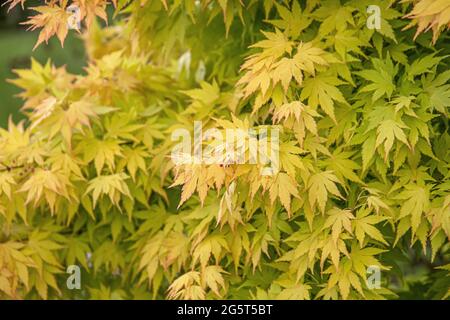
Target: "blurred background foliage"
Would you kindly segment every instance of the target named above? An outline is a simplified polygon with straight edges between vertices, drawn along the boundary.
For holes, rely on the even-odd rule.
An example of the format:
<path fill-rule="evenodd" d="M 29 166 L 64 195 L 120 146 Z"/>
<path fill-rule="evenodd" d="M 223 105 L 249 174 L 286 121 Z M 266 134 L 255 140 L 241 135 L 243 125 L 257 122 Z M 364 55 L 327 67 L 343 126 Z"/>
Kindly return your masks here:
<path fill-rule="evenodd" d="M 32 50 L 37 39 L 39 31 L 32 32 L 26 30 L 26 26 L 19 24 L 34 12 L 29 8 L 38 1 L 29 1 L 28 9 L 22 10 L 19 5 L 7 13 L 7 6 L 0 6 L 0 118 L 0 127 L 5 127 L 11 115 L 15 123 L 23 118 L 20 109 L 22 105 L 21 99 L 15 96 L 21 91 L 13 85 L 6 81 L 15 77 L 12 69 L 19 69 L 28 68 L 31 63 L 31 57 L 44 64 L 49 58 L 56 66 L 61 66 L 65 65 L 69 72 L 79 74 L 83 72 L 83 68 L 86 60 L 82 41 L 79 36 L 75 31 L 70 32 L 66 40 L 63 49 L 56 38 L 52 38 L 47 45 L 41 45 L 36 50 Z"/>

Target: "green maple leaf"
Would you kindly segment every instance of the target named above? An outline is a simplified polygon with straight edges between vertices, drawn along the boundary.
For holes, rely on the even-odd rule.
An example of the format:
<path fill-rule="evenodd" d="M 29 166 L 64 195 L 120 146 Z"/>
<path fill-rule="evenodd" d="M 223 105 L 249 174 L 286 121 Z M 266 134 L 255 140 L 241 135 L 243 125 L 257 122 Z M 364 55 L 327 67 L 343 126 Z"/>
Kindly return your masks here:
<path fill-rule="evenodd" d="M 377 58 L 372 59 L 372 62 L 374 69 L 365 70 L 355 73 L 371 83 L 367 85 L 360 89 L 360 92 L 373 92 L 372 101 L 376 101 L 384 95 L 390 98 L 396 87 L 394 82 L 394 78 L 398 71 L 398 67 L 393 64 L 388 54 L 386 60 L 376 59 Z"/>
<path fill-rule="evenodd" d="M 324 172 L 316 173 L 309 178 L 307 186 L 308 186 L 309 202 L 312 208 L 317 203 L 321 212 L 325 212 L 325 206 L 328 199 L 328 192 L 338 197 L 342 197 L 336 185 L 339 181 L 335 175 L 330 171 L 326 171 Z"/>
<path fill-rule="evenodd" d="M 409 144 L 407 140 L 406 136 L 401 128 L 407 128 L 406 125 L 397 122 L 393 120 L 384 120 L 379 126 L 377 130 L 377 137 L 375 145 L 375 148 L 384 143 L 385 156 L 385 160 L 386 160 L 395 140 L 399 140 L 409 147 Z"/>
<path fill-rule="evenodd" d="M 421 222 L 422 214 L 428 210 L 429 206 L 429 187 L 422 187 L 415 185 L 406 185 L 405 190 L 400 193 L 396 198 L 401 200 L 405 200 L 402 205 L 399 218 L 400 219 L 407 216 L 411 216 L 411 227 L 414 234 L 416 232 Z"/>
<path fill-rule="evenodd" d="M 346 103 L 347 102 L 342 93 L 337 87 L 337 86 L 345 83 L 336 77 L 324 75 L 318 75 L 318 76 L 309 78 L 304 81 L 304 86 L 301 92 L 301 99 L 308 99 L 308 105 L 315 109 L 319 105 L 327 115 L 328 115 L 336 122 L 334 111 L 335 102 Z"/>

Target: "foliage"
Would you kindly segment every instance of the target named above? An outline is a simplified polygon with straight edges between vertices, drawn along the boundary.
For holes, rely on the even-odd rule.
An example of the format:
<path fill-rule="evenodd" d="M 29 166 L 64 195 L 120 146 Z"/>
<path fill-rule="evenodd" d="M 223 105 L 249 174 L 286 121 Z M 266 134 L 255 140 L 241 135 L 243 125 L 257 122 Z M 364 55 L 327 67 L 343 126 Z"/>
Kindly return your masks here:
<path fill-rule="evenodd" d="M 366 28 L 367 7 L 375 2 L 363 0 L 291 1 L 252 0 L 112 1 L 116 23 L 104 27 L 94 17 L 106 20 L 107 0 L 74 0 L 88 29 L 82 33 L 90 60 L 84 75 L 75 75 L 53 65 L 34 62 L 30 69 L 16 70 L 17 78 L 11 81 L 21 88 L 27 120 L 0 130 L 0 293 L 5 298 L 52 298 L 136 299 L 157 298 L 212 299 L 385 299 L 409 294 L 438 299 L 449 297 L 450 180 L 448 108 L 450 104 L 448 25 L 449 0 L 438 0 L 439 10 L 425 0 L 408 2 L 380 1 L 381 30 Z M 173 130 L 184 127 L 192 131 L 194 121 L 203 121 L 205 128 L 257 128 L 276 124 L 280 130 L 280 171 L 274 176 L 260 176 L 260 165 L 244 164 L 219 165 L 189 164 L 175 166 L 169 157 L 175 142 L 170 139 Z M 63 43 L 66 33 L 66 0 L 46 1 L 25 24 L 41 29 L 37 46 L 55 34 Z M 82 290 L 66 289 L 66 267 L 75 263 L 83 267 Z M 369 289 L 366 283 L 368 266 L 382 269 L 381 289 Z M 9 5 L 26 5 L 26 0 L 9 0 Z M 409 18 L 419 27 L 401 31 L 410 25 Z M 427 286 L 414 292 L 417 282 Z M 421 267 L 411 271 L 411 260 Z M 431 26 L 434 35 L 424 29 Z"/>

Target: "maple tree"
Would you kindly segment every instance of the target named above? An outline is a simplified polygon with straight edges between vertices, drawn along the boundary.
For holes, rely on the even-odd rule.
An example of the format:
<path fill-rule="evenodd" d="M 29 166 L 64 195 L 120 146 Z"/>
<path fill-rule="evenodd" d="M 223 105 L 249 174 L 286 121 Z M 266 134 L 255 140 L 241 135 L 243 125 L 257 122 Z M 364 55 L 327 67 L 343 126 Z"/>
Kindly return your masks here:
<path fill-rule="evenodd" d="M 56 36 L 63 43 L 68 32 L 81 32 L 89 59 L 84 75 L 70 74 L 62 67 L 32 61 L 30 69 L 14 70 L 18 77 L 10 81 L 22 89 L 23 110 L 28 119 L 0 130 L 0 297 L 10 299 L 32 298 L 135 299 L 393 299 L 411 293 L 423 298 L 445 299 L 450 297 L 450 140 L 449 129 L 450 83 L 448 33 L 450 17 L 450 0 L 380 1 L 359 0 L 294 1 L 248 0 L 154 0 L 59 0 L 43 2 L 24 24 L 39 32 L 36 47 Z M 262 164 L 176 164 L 169 158 L 175 142 L 170 139 L 173 130 L 182 127 L 192 131 L 193 121 L 201 121 L 208 128 L 248 130 L 275 126 L 280 129 L 279 171 L 270 177 L 260 175 Z M 66 285 L 68 265 L 82 266 L 82 290 L 70 290 Z M 367 7 L 375 2 L 381 9 L 381 29 L 367 28 Z M 70 31 L 67 25 L 70 4 L 79 8 L 82 29 Z M 367 283 L 368 267 L 381 269 L 381 287 L 373 289 Z M 6 5 L 27 7 L 27 0 L 7 0 Z M 421 263 L 420 271 L 409 269 L 413 259 Z"/>

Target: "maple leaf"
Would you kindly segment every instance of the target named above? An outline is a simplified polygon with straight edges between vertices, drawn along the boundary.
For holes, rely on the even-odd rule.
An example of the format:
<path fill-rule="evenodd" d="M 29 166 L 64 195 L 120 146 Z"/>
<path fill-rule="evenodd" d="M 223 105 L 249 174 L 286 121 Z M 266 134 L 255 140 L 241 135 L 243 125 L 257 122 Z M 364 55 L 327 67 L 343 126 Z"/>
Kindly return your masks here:
<path fill-rule="evenodd" d="M 336 185 L 339 181 L 335 175 L 330 171 L 325 171 L 319 173 L 313 174 L 309 179 L 307 185 L 308 192 L 309 198 L 309 203 L 313 209 L 316 203 L 323 214 L 324 213 L 328 197 L 328 192 L 338 197 L 342 197 Z"/>
<path fill-rule="evenodd" d="M 331 227 L 332 233 L 333 242 L 337 243 L 338 240 L 343 228 L 352 235 L 351 220 L 355 218 L 350 210 L 342 210 L 337 208 L 333 208 L 326 213 L 330 216 L 326 220 L 323 228 L 327 228 Z"/>
<path fill-rule="evenodd" d="M 208 175 L 205 166 L 199 165 L 193 164 L 195 165 L 189 165 L 183 166 L 183 170 L 177 169 L 176 174 L 175 180 L 171 186 L 172 187 L 179 185 L 183 185 L 181 197 L 178 208 L 188 199 L 189 199 L 196 190 L 199 192 L 200 197 L 202 204 L 206 196 L 209 186 L 207 182 Z"/>
<path fill-rule="evenodd" d="M 73 5 L 76 5 L 80 10 L 80 20 L 86 19 L 86 26 L 89 28 L 94 21 L 96 16 L 100 17 L 103 21 L 107 23 L 108 21 L 106 10 L 106 5 L 110 2 L 107 0 L 73 0 Z"/>
<path fill-rule="evenodd" d="M 316 123 L 313 117 L 321 117 L 318 113 L 309 106 L 304 104 L 300 101 L 292 101 L 292 102 L 284 104 L 279 107 L 277 107 L 272 118 L 275 123 L 277 123 L 284 119 L 295 118 L 296 121 L 303 123 L 303 126 L 311 132 L 317 135 L 317 128 Z"/>
<path fill-rule="evenodd" d="M 446 71 L 438 75 L 433 81 L 425 86 L 426 91 L 430 97 L 430 104 L 437 110 L 445 115 L 448 115 L 448 110 L 447 106 L 449 105 L 450 101 L 450 85 L 447 84 L 450 78 L 450 71 Z"/>
<path fill-rule="evenodd" d="M 307 132 L 308 131 L 314 135 L 318 135 L 316 119 L 315 121 L 314 117 L 320 117 L 320 115 L 313 109 L 309 106 L 304 104 L 300 101 L 294 101 L 292 102 L 283 104 L 275 107 L 274 113 L 272 119 L 274 123 L 278 123 L 282 121 L 284 126 L 293 130 L 296 136 L 299 143 L 300 147 L 303 147 L 304 140 Z"/>
<path fill-rule="evenodd" d="M 273 87 L 280 82 L 285 92 L 288 90 L 291 81 L 293 77 L 294 77 L 298 84 L 302 84 L 303 79 L 303 75 L 301 71 L 300 63 L 295 59 L 283 57 L 281 60 L 274 64 L 273 69 L 269 74 L 270 79 L 271 78 Z M 263 95 L 266 92 L 262 92 Z"/>
<path fill-rule="evenodd" d="M 69 196 L 67 188 L 71 184 L 65 176 L 58 172 L 54 172 L 50 170 L 37 169 L 22 186 L 19 190 L 19 192 L 27 192 L 27 196 L 26 203 L 32 202 L 33 200 L 35 207 L 43 195 L 44 196 L 53 214 L 56 200 L 56 195 L 62 195 L 69 200 Z"/>
<path fill-rule="evenodd" d="M 189 255 L 189 238 L 183 234 L 178 232 L 172 231 L 167 235 L 161 243 L 161 246 L 156 254 L 159 256 L 160 262 L 164 269 L 167 270 L 169 266 L 175 263 L 177 264 L 178 268 L 182 267 L 186 261 Z"/>
<path fill-rule="evenodd" d="M 293 143 L 282 143 L 280 146 L 279 155 L 281 166 L 292 179 L 296 179 L 296 169 L 300 170 L 300 172 L 305 173 L 309 173 L 309 168 L 302 160 L 299 156 L 300 154 L 304 154 L 305 152 Z"/>
<path fill-rule="evenodd" d="M 361 179 L 357 175 L 354 171 L 360 168 L 358 164 L 350 159 L 354 152 L 347 152 L 336 149 L 333 153 L 330 158 L 325 161 L 327 165 L 327 169 L 333 171 L 342 183 L 346 183 L 345 182 L 344 178 L 357 183 L 363 183 Z"/>
<path fill-rule="evenodd" d="M 300 69 L 305 71 L 314 76 L 315 74 L 315 69 L 316 65 L 322 65 L 327 66 L 329 61 L 337 62 L 333 59 L 329 56 L 328 57 L 323 49 L 314 46 L 312 42 L 301 42 L 297 47 L 297 51 L 293 58 L 297 63 Z"/>
<path fill-rule="evenodd" d="M 98 175 L 100 175 L 105 164 L 108 165 L 109 169 L 112 170 L 115 168 L 115 157 L 123 157 L 122 149 L 120 146 L 120 141 L 111 139 L 105 140 L 89 139 L 84 147 L 84 160 L 88 162 L 94 161 L 95 167 Z"/>
<path fill-rule="evenodd" d="M 378 266 L 382 270 L 387 270 L 390 268 L 385 266 L 381 263 L 379 261 L 375 256 L 387 251 L 382 249 L 371 247 L 359 248 L 358 244 L 353 242 L 349 255 L 349 259 L 351 262 L 352 268 L 361 278 L 366 279 L 367 273 L 367 266 Z"/>
<path fill-rule="evenodd" d="M 415 76 L 420 75 L 426 73 L 432 72 L 432 68 L 437 66 L 441 60 L 445 59 L 446 57 L 447 56 L 435 57 L 435 54 L 431 54 L 426 56 L 425 57 L 414 60 L 411 65 L 408 65 L 407 68 L 408 79 L 412 81 L 413 81 Z"/>
<path fill-rule="evenodd" d="M 428 211 L 429 205 L 429 187 L 423 187 L 415 185 L 406 185 L 405 190 L 396 196 L 397 199 L 405 200 L 401 207 L 399 218 L 400 219 L 407 216 L 411 216 L 411 227 L 414 234 L 417 230 L 421 222 L 421 218 L 423 213 Z"/>
<path fill-rule="evenodd" d="M 350 293 L 350 289 L 353 288 L 364 297 L 364 294 L 361 283 L 356 273 L 350 270 L 348 270 L 350 265 L 350 261 L 345 261 L 342 267 L 336 270 L 334 266 L 329 267 L 328 269 L 323 272 L 326 274 L 330 274 L 330 276 L 328 284 L 327 289 L 337 286 L 341 294 L 343 299 L 347 299 Z M 322 290 L 319 294 L 320 296 L 324 294 L 326 290 Z"/>
<path fill-rule="evenodd" d="M 275 58 L 279 57 L 285 53 L 291 53 L 293 43 L 287 39 L 287 38 L 280 30 L 276 29 L 275 33 L 271 32 L 266 32 L 262 31 L 262 32 L 266 38 L 265 40 L 262 40 L 250 46 L 252 47 L 264 49 L 263 56 L 271 56 Z"/>
<path fill-rule="evenodd" d="M 369 45 L 359 38 L 356 34 L 356 30 L 343 29 L 338 31 L 335 35 L 328 37 L 334 42 L 334 46 L 337 53 L 344 59 L 346 59 L 349 52 L 355 52 L 361 55 L 365 55 L 360 48 L 360 47 Z"/>
<path fill-rule="evenodd" d="M 183 298 L 184 299 L 192 299 L 196 300 L 205 298 L 205 294 L 204 290 L 201 286 L 201 276 L 199 272 L 195 271 L 191 271 L 182 275 L 173 281 L 168 290 L 168 298 L 171 299 Z"/>
<path fill-rule="evenodd" d="M 375 148 L 384 143 L 385 159 L 386 160 L 395 140 L 396 139 L 400 141 L 409 147 L 409 144 L 407 140 L 406 136 L 401 128 L 407 128 L 407 126 L 401 123 L 397 122 L 393 120 L 383 120 L 377 129 L 377 136 L 375 144 Z"/>
<path fill-rule="evenodd" d="M 321 290 L 319 296 L 325 295 L 327 291 L 337 285 L 337 286 L 344 300 L 348 298 L 350 293 L 350 289 L 353 288 L 364 297 L 365 295 L 360 279 L 365 280 L 367 276 L 366 272 L 368 266 L 376 266 L 383 270 L 388 270 L 389 268 L 381 264 L 374 256 L 386 251 L 375 248 L 367 248 L 359 249 L 357 245 L 353 243 L 350 251 L 347 257 L 343 258 L 340 262 L 338 267 L 333 265 L 323 272 L 330 275 L 329 281 L 326 289 Z"/>
<path fill-rule="evenodd" d="M 450 216 L 446 214 L 450 206 L 450 196 L 446 196 L 443 200 L 443 202 L 441 206 L 436 208 L 437 207 L 430 209 L 430 214 L 432 218 L 432 225 L 431 234 L 433 235 L 437 233 L 440 229 L 444 231 L 448 238 L 450 234 Z"/>
<path fill-rule="evenodd" d="M 216 81 L 214 81 L 210 84 L 209 82 L 202 81 L 199 88 L 184 91 L 182 92 L 192 99 L 192 102 L 187 109 L 186 112 L 197 112 L 207 105 L 209 107 L 214 105 L 218 101 L 220 97 L 220 89 Z"/>
<path fill-rule="evenodd" d="M 311 108 L 316 109 L 319 104 L 325 113 L 332 118 L 335 123 L 336 121 L 334 113 L 334 109 L 335 101 L 342 103 L 347 103 L 346 100 L 341 92 L 337 87 L 339 85 L 344 83 L 336 77 L 331 76 L 323 74 L 321 74 L 313 78 L 309 78 L 304 82 L 304 86 L 301 92 L 300 98 L 303 100 L 307 98 L 308 100 L 308 104 Z"/>
<path fill-rule="evenodd" d="M 364 189 L 368 191 L 370 194 L 367 198 L 367 204 L 370 209 L 374 209 L 378 215 L 381 208 L 385 209 L 389 211 L 390 209 L 388 205 L 381 199 L 380 195 L 380 191 L 374 188 L 369 188 L 365 187 Z"/>
<path fill-rule="evenodd" d="M 299 284 L 297 285 L 293 285 L 286 288 L 281 291 L 277 297 L 277 299 L 284 300 L 310 300 L 310 294 L 309 292 L 311 288 L 311 286 L 304 284 Z"/>
<path fill-rule="evenodd" d="M 129 189 L 125 181 L 123 181 L 129 177 L 124 173 L 117 173 L 119 174 L 105 175 L 100 175 L 90 181 L 85 193 L 86 194 L 92 193 L 93 202 L 95 207 L 98 200 L 101 195 L 108 195 L 112 203 L 117 206 L 122 194 L 130 198 L 131 196 Z"/>
<path fill-rule="evenodd" d="M 38 39 L 33 49 L 33 50 L 37 48 L 41 43 L 45 41 L 47 43 L 52 36 L 56 34 L 62 46 L 67 35 L 68 31 L 68 21 L 70 14 L 66 11 L 64 7 L 61 7 L 56 4 L 49 6 L 42 6 L 30 8 L 38 13 L 37 15 L 30 17 L 28 21 L 21 23 L 25 25 L 30 25 L 29 30 L 35 30 L 42 27 Z"/>
<path fill-rule="evenodd" d="M 344 30 L 351 26 L 355 25 L 354 19 L 352 14 L 356 9 L 350 5 L 346 6 L 342 6 L 337 2 L 331 0 L 327 6 L 321 6 L 314 11 L 314 16 L 320 18 L 322 22 L 319 29 L 319 33 L 322 35 L 326 35 L 330 33 L 335 30 Z"/>
<path fill-rule="evenodd" d="M 274 86 L 280 81 L 285 92 L 286 92 L 293 77 L 294 77 L 298 84 L 302 86 L 303 78 L 303 72 L 307 72 L 312 75 L 315 76 L 316 65 L 329 65 L 324 51 L 318 47 L 314 47 L 311 42 L 304 43 L 302 42 L 296 47 L 297 53 L 291 58 L 287 58 L 285 57 L 273 65 L 273 67 L 270 73 L 270 77 L 273 81 L 272 85 Z"/>
<path fill-rule="evenodd" d="M 164 233 L 160 231 L 153 236 L 149 240 L 141 250 L 141 257 L 138 269 L 141 270 L 145 269 L 147 276 L 148 282 L 152 281 L 156 273 L 159 266 L 159 260 L 158 253 L 162 245 L 165 238 Z"/>
<path fill-rule="evenodd" d="M 376 59 L 372 59 L 372 63 L 375 69 L 364 70 L 357 72 L 357 76 L 358 75 L 372 83 L 365 86 L 360 89 L 361 92 L 368 92 L 375 91 L 372 97 L 372 101 L 375 101 L 384 95 L 390 98 L 392 94 L 396 87 L 394 82 L 394 78 L 398 71 L 398 67 L 393 65 L 392 61 L 388 54 L 387 60 Z"/>
<path fill-rule="evenodd" d="M 408 14 L 405 17 L 412 19 L 413 21 L 403 29 L 407 29 L 417 25 L 417 30 L 413 39 L 416 39 L 418 35 L 431 29 L 433 32 L 433 43 L 435 43 L 443 28 L 450 28 L 450 4 L 448 0 L 420 0 L 415 3 L 414 9 Z"/>
<path fill-rule="evenodd" d="M 67 247 L 66 256 L 66 261 L 68 265 L 72 265 L 76 263 L 76 262 L 80 262 L 83 267 L 88 268 L 87 257 L 87 253 L 91 250 L 89 246 L 86 238 L 81 238 L 73 237 L 68 239 L 64 239 L 64 243 Z"/>
<path fill-rule="evenodd" d="M 376 240 L 381 242 L 386 245 L 388 245 L 387 241 L 384 238 L 381 232 L 377 228 L 372 226 L 386 220 L 388 218 L 381 216 L 373 215 L 369 215 L 372 210 L 365 208 L 367 209 L 362 209 L 358 210 L 356 214 L 356 218 L 352 222 L 352 227 L 359 242 L 362 248 L 366 234 L 370 237 Z"/>
<path fill-rule="evenodd" d="M 303 12 L 301 7 L 298 2 L 293 2 L 291 10 L 282 5 L 275 3 L 276 8 L 280 16 L 280 19 L 272 19 L 267 21 L 276 27 L 282 30 L 291 37 L 295 39 L 300 35 L 301 31 L 308 27 L 312 22 L 311 18 L 308 11 Z M 272 3 L 268 2 L 272 5 Z"/>
<path fill-rule="evenodd" d="M 203 271 L 207 266 L 209 261 L 211 256 L 212 256 L 218 261 L 221 255 L 225 252 L 229 252 L 229 247 L 225 239 L 217 235 L 210 235 L 198 244 L 193 251 L 192 256 L 192 264 L 195 265 L 198 261 Z"/>
<path fill-rule="evenodd" d="M 141 169 L 144 173 L 146 171 L 146 167 L 145 158 L 148 158 L 149 156 L 148 152 L 142 147 L 138 147 L 140 148 L 135 148 L 133 149 L 129 148 L 125 148 L 124 151 L 124 161 L 126 164 L 127 169 L 132 179 L 135 180 L 136 176 L 137 169 Z"/>
<path fill-rule="evenodd" d="M 292 49 L 293 43 L 286 38 L 285 35 L 278 30 L 274 33 L 268 32 L 262 33 L 268 38 L 251 46 L 264 49 L 262 52 L 252 55 L 247 58 L 245 63 L 241 66 L 241 70 L 247 70 L 246 74 L 238 81 L 236 85 L 245 85 L 244 92 L 244 97 L 247 97 L 259 89 L 260 89 L 263 97 L 271 85 L 271 71 L 275 64 L 276 60 L 286 53 L 291 53 Z M 291 71 L 291 78 L 293 73 Z"/>
<path fill-rule="evenodd" d="M 0 172 L 0 196 L 3 192 L 8 198 L 9 199 L 11 199 L 11 186 L 16 185 L 16 180 L 15 182 L 14 175 L 10 172 Z"/>
<path fill-rule="evenodd" d="M 258 42 L 251 47 L 264 48 L 263 52 L 255 54 L 247 58 L 246 62 L 242 65 L 241 70 L 247 70 L 246 74 L 237 82 L 237 86 L 244 85 L 244 99 L 259 89 L 262 96 L 260 99 L 265 96 L 268 90 L 275 87 L 280 81 L 285 92 L 286 92 L 293 77 L 300 86 L 303 81 L 303 71 L 314 76 L 317 65 L 328 65 L 329 62 L 337 62 L 330 55 L 326 55 L 325 51 L 319 48 L 314 46 L 312 42 L 300 42 L 296 48 L 296 54 L 292 57 L 282 57 L 286 54 L 291 55 L 294 43 L 287 40 L 286 36 L 277 29 L 275 33 L 263 33 L 269 39 Z"/>
<path fill-rule="evenodd" d="M 84 178 L 80 166 L 82 162 L 68 154 L 62 153 L 60 154 L 52 155 L 48 160 L 49 164 L 50 164 L 53 171 L 58 172 L 62 172 L 66 175 L 74 174 L 74 180 L 84 180 Z"/>
<path fill-rule="evenodd" d="M 269 193 L 272 204 L 278 196 L 281 203 L 286 209 L 288 213 L 288 216 L 291 216 L 291 196 L 298 198 L 300 198 L 297 185 L 295 181 L 292 177 L 285 173 L 279 173 L 274 180 L 271 185 L 269 189 Z"/>
<path fill-rule="evenodd" d="M 37 266 L 34 260 L 29 256 L 25 250 L 26 248 L 24 243 L 13 241 L 8 241 L 0 244 L 0 267 L 2 270 L 2 283 L 0 286 L 0 290 L 10 296 L 14 296 L 16 295 L 14 282 L 18 280 L 23 283 L 26 288 L 30 288 L 30 284 L 29 275 L 31 270 L 36 268 Z"/>
<path fill-rule="evenodd" d="M 216 295 L 220 297 L 221 295 L 219 289 L 221 288 L 225 289 L 225 283 L 222 274 L 228 273 L 219 266 L 207 266 L 202 272 L 201 277 L 204 284 L 203 286 L 209 287 Z"/>
<path fill-rule="evenodd" d="M 332 237 L 328 237 L 322 245 L 322 252 L 320 260 L 320 267 L 322 271 L 327 258 L 330 257 L 331 261 L 335 268 L 339 269 L 339 264 L 341 260 L 341 254 L 348 256 L 348 251 L 344 240 L 339 238 L 336 242 Z"/>
<path fill-rule="evenodd" d="M 83 100 L 71 103 L 67 109 L 63 110 L 60 106 L 56 107 L 58 103 L 54 96 L 43 101 L 41 105 L 34 109 L 34 117 L 36 120 L 29 129 L 34 128 L 47 118 L 52 124 L 50 128 L 50 137 L 52 137 L 58 133 L 61 133 L 69 149 L 72 147 L 72 136 L 74 131 L 78 131 L 83 132 L 83 126 L 90 128 L 90 120 L 97 118 L 97 114 L 98 110 L 94 103 Z"/>

